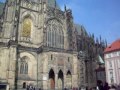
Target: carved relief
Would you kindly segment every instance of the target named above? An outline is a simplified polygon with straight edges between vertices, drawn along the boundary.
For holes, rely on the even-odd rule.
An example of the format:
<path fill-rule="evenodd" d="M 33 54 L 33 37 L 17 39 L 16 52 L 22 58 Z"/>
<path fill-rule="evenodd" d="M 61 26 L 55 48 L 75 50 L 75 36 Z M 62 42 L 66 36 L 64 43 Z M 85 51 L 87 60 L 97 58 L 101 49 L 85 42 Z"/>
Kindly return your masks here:
<path fill-rule="evenodd" d="M 48 7 L 47 9 L 47 13 L 48 17 L 52 18 L 50 17 L 56 17 L 60 19 L 64 19 L 65 18 L 64 13 L 65 12 L 61 11 L 58 9 Z"/>

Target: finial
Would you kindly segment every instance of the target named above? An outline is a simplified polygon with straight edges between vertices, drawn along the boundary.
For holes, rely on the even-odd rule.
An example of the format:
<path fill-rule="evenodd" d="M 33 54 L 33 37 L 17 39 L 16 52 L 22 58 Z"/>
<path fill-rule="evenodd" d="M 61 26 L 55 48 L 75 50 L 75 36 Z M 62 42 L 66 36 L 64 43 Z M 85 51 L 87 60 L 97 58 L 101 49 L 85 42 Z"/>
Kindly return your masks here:
<path fill-rule="evenodd" d="M 64 5 L 64 9 L 66 12 L 67 8 L 66 10 L 66 5 Z"/>
<path fill-rule="evenodd" d="M 55 1 L 55 9 L 57 6 L 56 0 Z"/>

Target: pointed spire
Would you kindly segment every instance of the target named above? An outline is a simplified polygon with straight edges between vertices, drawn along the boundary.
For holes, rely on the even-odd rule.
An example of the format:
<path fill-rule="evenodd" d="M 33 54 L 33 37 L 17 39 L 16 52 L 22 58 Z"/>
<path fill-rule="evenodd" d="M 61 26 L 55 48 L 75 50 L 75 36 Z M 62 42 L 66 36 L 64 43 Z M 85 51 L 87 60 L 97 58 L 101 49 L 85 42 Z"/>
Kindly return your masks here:
<path fill-rule="evenodd" d="M 108 43 L 107 45 L 107 40 L 105 38 L 105 47 L 107 47 Z"/>
<path fill-rule="evenodd" d="M 94 37 L 94 32 L 92 35 L 93 40 L 95 36 Z"/>
<path fill-rule="evenodd" d="M 102 41 L 101 35 L 100 34 L 100 44 Z"/>
<path fill-rule="evenodd" d="M 99 44 L 99 41 L 97 37 L 96 40 L 96 44 Z"/>
<path fill-rule="evenodd" d="M 56 0 L 55 1 L 55 9 L 57 7 L 57 3 Z"/>
<path fill-rule="evenodd" d="M 67 9 L 65 4 L 64 7 L 65 12 Z"/>

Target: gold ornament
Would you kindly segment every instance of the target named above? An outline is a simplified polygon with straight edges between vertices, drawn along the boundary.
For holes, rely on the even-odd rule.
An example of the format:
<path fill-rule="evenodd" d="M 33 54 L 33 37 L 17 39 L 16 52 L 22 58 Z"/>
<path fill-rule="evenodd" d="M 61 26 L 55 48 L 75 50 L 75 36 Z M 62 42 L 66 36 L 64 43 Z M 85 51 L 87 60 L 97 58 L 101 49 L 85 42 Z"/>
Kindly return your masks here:
<path fill-rule="evenodd" d="M 27 18 L 25 19 L 24 19 L 23 23 L 23 27 L 22 36 L 25 37 L 30 37 L 31 31 L 31 19 Z"/>

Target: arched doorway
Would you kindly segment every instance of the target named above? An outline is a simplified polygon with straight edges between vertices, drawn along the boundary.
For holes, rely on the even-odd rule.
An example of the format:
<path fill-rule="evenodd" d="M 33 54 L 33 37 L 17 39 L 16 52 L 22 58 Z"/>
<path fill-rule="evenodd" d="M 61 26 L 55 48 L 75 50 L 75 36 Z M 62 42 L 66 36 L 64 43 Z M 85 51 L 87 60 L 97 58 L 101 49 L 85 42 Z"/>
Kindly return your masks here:
<path fill-rule="evenodd" d="M 71 89 L 72 87 L 72 76 L 70 71 L 68 70 L 66 77 L 66 83 L 67 81 L 66 85 L 68 89 Z"/>
<path fill-rule="evenodd" d="M 60 70 L 58 74 L 58 89 L 63 90 L 64 88 L 64 81 L 63 72 Z"/>
<path fill-rule="evenodd" d="M 23 88 L 26 88 L 26 82 L 23 83 Z"/>
<path fill-rule="evenodd" d="M 55 75 L 53 70 L 52 68 L 49 72 L 49 88 L 51 89 L 55 89 Z"/>

